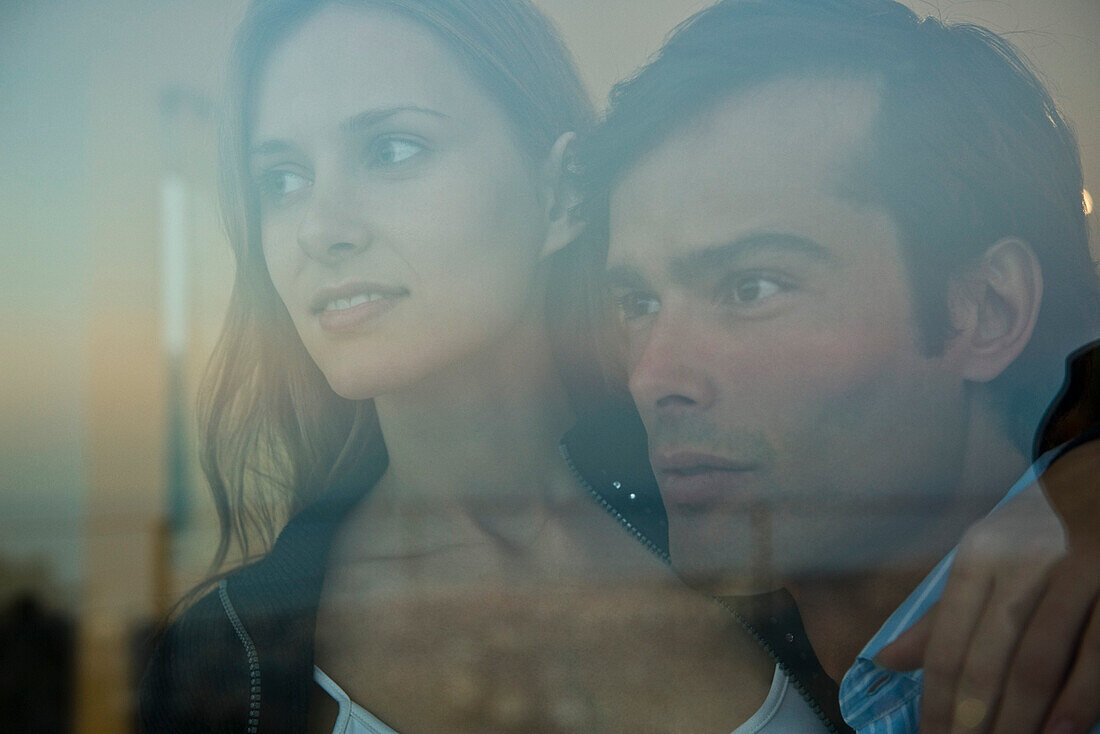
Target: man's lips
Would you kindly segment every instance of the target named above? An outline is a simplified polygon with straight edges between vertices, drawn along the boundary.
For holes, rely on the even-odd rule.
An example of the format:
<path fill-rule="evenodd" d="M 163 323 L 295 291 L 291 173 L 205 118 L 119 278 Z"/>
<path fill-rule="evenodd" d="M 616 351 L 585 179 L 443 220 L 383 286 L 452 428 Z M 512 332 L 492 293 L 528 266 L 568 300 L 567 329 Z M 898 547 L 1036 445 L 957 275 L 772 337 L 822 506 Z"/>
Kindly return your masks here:
<path fill-rule="evenodd" d="M 668 504 L 686 509 L 710 507 L 719 502 L 737 504 L 749 502 L 747 483 L 760 466 L 756 463 L 729 459 L 715 455 L 688 451 L 663 452 L 659 451 L 653 455 L 653 467 L 659 483 L 663 499 Z"/>

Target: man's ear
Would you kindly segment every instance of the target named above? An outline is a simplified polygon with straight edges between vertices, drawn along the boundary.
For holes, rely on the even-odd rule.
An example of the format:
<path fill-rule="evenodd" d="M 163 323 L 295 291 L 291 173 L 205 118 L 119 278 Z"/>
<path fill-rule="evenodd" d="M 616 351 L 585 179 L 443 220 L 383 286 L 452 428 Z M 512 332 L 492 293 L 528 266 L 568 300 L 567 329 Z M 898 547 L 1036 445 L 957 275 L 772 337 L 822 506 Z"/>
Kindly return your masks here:
<path fill-rule="evenodd" d="M 581 200 L 579 185 L 573 163 L 573 149 L 576 137 L 575 133 L 569 132 L 559 137 L 551 149 L 541 172 L 540 193 L 545 211 L 547 226 L 546 235 L 540 254 L 544 259 L 573 242 L 585 228 L 585 223 L 574 216 L 573 210 Z"/>
<path fill-rule="evenodd" d="M 1005 238 L 990 246 L 973 269 L 952 286 L 952 318 L 957 332 L 951 341 L 950 349 L 956 352 L 964 379 L 974 382 L 987 382 L 994 379 L 1019 357 L 1031 338 L 1042 300 L 1043 282 L 1041 268 L 1033 251 L 1027 243 L 1017 238 Z"/>

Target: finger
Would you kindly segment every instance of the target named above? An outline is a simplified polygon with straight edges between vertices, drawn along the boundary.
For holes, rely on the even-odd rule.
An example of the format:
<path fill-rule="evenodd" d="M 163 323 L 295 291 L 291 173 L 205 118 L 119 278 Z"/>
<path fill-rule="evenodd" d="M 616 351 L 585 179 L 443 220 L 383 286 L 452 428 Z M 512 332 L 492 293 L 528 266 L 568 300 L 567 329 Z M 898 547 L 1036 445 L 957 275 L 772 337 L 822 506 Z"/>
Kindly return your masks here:
<path fill-rule="evenodd" d="M 995 716 L 994 734 L 1032 733 L 1038 731 L 1064 680 L 1075 653 L 1083 626 L 1095 593 L 1095 585 L 1083 584 L 1080 565 L 1066 560 L 1052 571 L 1046 588 L 1029 621 L 1010 663 L 1001 704 Z"/>
<path fill-rule="evenodd" d="M 924 689 L 921 707 L 921 727 L 924 734 L 947 734 L 953 717 L 956 683 L 974 630 L 982 614 L 992 583 L 990 575 L 970 569 L 966 564 L 955 563 L 942 597 L 926 651 L 924 662 Z"/>
<path fill-rule="evenodd" d="M 875 663 L 887 669 L 897 671 L 911 671 L 922 667 L 926 649 L 931 637 L 938 607 L 938 603 L 930 608 L 916 623 L 878 653 L 875 657 Z"/>
<path fill-rule="evenodd" d="M 1100 719 L 1100 698 L 1097 694 L 1100 689 L 1100 602 L 1094 599 L 1088 624 L 1071 673 L 1048 719 L 1044 734 L 1083 734 Z"/>
<path fill-rule="evenodd" d="M 994 720 L 1007 668 L 1025 623 L 1031 615 L 1045 585 L 1043 581 L 1046 569 L 1045 564 L 1030 571 L 1021 568 L 1010 582 L 995 582 L 978 625 L 975 629 L 956 686 L 951 734 L 981 734 L 990 728 Z"/>

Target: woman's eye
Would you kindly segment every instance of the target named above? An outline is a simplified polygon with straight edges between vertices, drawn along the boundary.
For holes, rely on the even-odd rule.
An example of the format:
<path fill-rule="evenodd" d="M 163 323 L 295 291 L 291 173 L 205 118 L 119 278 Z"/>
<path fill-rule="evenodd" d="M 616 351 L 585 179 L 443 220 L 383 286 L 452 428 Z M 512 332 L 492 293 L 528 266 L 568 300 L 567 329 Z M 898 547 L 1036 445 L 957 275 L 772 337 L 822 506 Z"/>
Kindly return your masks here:
<path fill-rule="evenodd" d="M 263 199 L 276 203 L 281 202 L 294 193 L 309 186 L 312 182 L 303 175 L 291 171 L 281 170 L 273 170 L 265 173 L 261 176 L 259 183 L 260 192 Z"/>
<path fill-rule="evenodd" d="M 660 301 L 654 296 L 643 293 L 632 292 L 615 296 L 614 300 L 618 313 L 624 322 L 655 314 L 660 310 Z"/>
<path fill-rule="evenodd" d="M 721 285 L 719 289 L 719 300 L 728 305 L 744 306 L 756 304 L 785 290 L 785 286 L 772 277 L 758 276 L 741 276 Z"/>
<path fill-rule="evenodd" d="M 411 139 L 398 137 L 386 137 L 378 140 L 369 147 L 367 164 L 371 166 L 387 167 L 396 166 L 406 162 L 422 153 L 427 147 Z"/>

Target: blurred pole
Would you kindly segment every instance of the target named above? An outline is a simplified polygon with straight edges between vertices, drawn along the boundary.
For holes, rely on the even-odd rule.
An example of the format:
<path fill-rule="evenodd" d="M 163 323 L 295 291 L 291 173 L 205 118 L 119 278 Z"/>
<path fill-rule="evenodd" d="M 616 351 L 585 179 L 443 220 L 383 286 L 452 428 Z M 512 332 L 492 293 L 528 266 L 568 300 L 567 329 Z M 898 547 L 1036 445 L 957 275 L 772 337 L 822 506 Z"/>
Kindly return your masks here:
<path fill-rule="evenodd" d="M 165 482 L 165 507 L 158 524 L 155 542 L 155 565 L 153 573 L 154 608 L 160 616 L 168 611 L 173 593 L 174 539 L 183 528 L 187 519 L 188 456 L 185 364 L 187 324 L 187 285 L 188 195 L 186 183 L 178 173 L 168 171 L 161 185 L 161 242 L 162 250 L 161 301 L 162 317 L 161 334 L 167 370 L 165 452 L 166 461 Z"/>
<path fill-rule="evenodd" d="M 191 248 L 192 188 L 188 180 L 187 162 L 194 152 L 189 150 L 188 126 L 208 115 L 207 102 L 201 94 L 183 87 L 167 87 L 161 94 L 160 104 L 164 134 L 165 171 L 160 190 L 161 249 L 161 340 L 166 369 L 165 484 L 164 509 L 156 530 L 153 578 L 154 609 L 161 615 L 167 613 L 174 599 L 175 543 L 188 523 L 191 449 L 188 427 L 188 407 L 189 395 L 186 377 L 189 324 L 189 265 Z"/>

